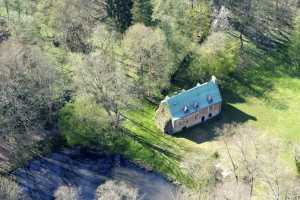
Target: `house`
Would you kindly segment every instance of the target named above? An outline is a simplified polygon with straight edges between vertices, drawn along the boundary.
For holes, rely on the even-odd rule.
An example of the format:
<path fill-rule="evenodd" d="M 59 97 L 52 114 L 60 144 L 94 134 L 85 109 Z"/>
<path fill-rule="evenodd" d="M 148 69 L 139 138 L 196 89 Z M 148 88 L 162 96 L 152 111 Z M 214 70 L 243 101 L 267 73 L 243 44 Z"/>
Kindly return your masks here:
<path fill-rule="evenodd" d="M 172 134 L 182 131 L 182 130 L 196 125 L 204 122 L 220 114 L 222 106 L 222 99 L 219 88 L 217 82 L 216 77 L 213 76 L 210 82 L 202 84 L 197 84 L 197 86 L 186 91 L 184 90 L 176 95 L 171 97 L 166 97 L 160 104 L 155 116 L 156 125 L 165 133 Z"/>

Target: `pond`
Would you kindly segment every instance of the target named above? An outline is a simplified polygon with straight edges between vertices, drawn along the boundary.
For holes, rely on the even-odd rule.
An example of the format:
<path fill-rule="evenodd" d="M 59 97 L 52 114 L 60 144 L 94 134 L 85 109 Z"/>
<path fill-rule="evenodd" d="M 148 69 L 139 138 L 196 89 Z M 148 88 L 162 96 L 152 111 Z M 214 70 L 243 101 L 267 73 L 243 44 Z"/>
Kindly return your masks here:
<path fill-rule="evenodd" d="M 64 149 L 45 157 L 32 161 L 25 167 L 13 173 L 17 181 L 25 192 L 34 200 L 53 200 L 56 192 L 61 186 L 71 186 L 78 191 L 78 199 L 83 200 L 93 200 L 96 198 L 95 194 L 98 186 L 110 180 L 117 181 L 121 181 L 132 187 L 137 188 L 139 196 L 146 200 L 171 200 L 176 187 L 171 183 L 158 174 L 153 172 L 147 171 L 128 161 L 118 156 L 112 156 L 102 155 L 95 153 L 88 152 L 83 153 L 79 150 Z"/>

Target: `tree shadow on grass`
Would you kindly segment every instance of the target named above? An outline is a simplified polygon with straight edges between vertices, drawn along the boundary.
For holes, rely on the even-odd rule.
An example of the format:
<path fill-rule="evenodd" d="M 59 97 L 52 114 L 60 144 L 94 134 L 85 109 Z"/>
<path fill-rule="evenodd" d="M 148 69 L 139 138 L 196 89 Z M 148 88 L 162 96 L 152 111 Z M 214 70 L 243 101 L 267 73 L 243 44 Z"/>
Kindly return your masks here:
<path fill-rule="evenodd" d="M 216 130 L 217 128 L 221 128 L 224 124 L 235 123 L 233 122 L 240 123 L 244 123 L 250 120 L 255 121 L 257 120 L 257 118 L 248 114 L 243 112 L 240 110 L 229 104 L 225 104 L 224 106 L 223 104 L 223 110 L 221 114 L 213 119 L 210 120 L 205 123 L 201 124 L 185 130 L 179 133 L 174 135 L 175 137 L 180 138 L 185 138 L 194 142 L 198 144 L 213 140 L 214 139 L 219 136 Z"/>

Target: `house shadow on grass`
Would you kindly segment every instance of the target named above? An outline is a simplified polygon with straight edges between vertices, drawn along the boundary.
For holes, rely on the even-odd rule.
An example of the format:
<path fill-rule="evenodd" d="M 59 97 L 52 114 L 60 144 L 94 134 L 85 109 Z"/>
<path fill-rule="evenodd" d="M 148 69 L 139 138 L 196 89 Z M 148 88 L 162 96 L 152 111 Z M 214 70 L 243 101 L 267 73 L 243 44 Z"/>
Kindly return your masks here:
<path fill-rule="evenodd" d="M 216 130 L 216 129 L 221 128 L 225 124 L 234 123 L 244 123 L 251 120 L 253 121 L 257 121 L 257 118 L 248 114 L 243 112 L 240 110 L 229 104 L 224 104 L 223 107 L 222 113 L 218 116 L 202 124 L 192 127 L 174 135 L 175 137 L 180 138 L 185 138 L 199 144 L 202 143 L 213 140 L 214 139 L 219 136 Z"/>

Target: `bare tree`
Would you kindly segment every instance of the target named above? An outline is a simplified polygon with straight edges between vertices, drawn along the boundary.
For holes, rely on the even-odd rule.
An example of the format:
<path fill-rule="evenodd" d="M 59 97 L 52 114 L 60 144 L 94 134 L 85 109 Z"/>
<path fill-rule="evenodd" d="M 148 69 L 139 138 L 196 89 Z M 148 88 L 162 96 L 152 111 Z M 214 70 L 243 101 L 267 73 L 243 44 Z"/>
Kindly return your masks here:
<path fill-rule="evenodd" d="M 291 190 L 288 188 L 294 188 L 296 182 L 294 180 L 297 178 L 286 168 L 284 163 L 280 157 L 282 148 L 280 143 L 274 139 L 265 138 L 264 133 L 250 126 L 235 124 L 226 125 L 219 131 L 223 136 L 221 137 L 225 144 L 225 149 L 224 151 L 228 162 L 231 166 L 235 181 L 234 185 L 232 181 L 225 181 L 221 187 L 217 188 L 218 193 L 223 193 L 231 199 L 253 199 L 256 195 L 255 190 L 259 185 L 263 192 L 259 195 L 266 199 L 272 199 L 276 200 L 283 199 L 287 199 L 287 196 L 295 195 L 295 190 Z M 239 193 L 239 197 L 235 195 Z"/>
<path fill-rule="evenodd" d="M 9 0 L 3 0 L 3 3 L 6 11 L 7 17 L 7 22 L 9 25 L 10 21 L 10 9 Z"/>
<path fill-rule="evenodd" d="M 29 198 L 23 193 L 21 189 L 16 182 L 15 182 L 10 178 L 5 177 L 1 176 L 0 177 L 0 199 L 3 200 L 29 200 Z"/>
<path fill-rule="evenodd" d="M 142 197 L 139 197 L 137 189 L 123 182 L 111 181 L 107 181 L 105 184 L 101 185 L 97 188 L 97 192 L 96 195 L 98 200 L 108 200 L 106 199 L 115 200 L 124 200 L 122 199 L 131 200 L 142 200 Z"/>
<path fill-rule="evenodd" d="M 71 186 L 61 186 L 55 191 L 54 198 L 55 196 L 55 200 L 79 200 L 78 190 L 75 188 Z"/>
<path fill-rule="evenodd" d="M 10 40 L 2 44 L 0 48 L 1 53 L 0 58 L 0 133 L 31 132 L 29 131 L 43 127 L 43 125 L 51 116 L 51 109 L 56 101 L 54 88 L 58 77 L 54 66 L 49 62 L 49 58 L 43 54 L 41 50 L 37 47 L 34 47 Z"/>
<path fill-rule="evenodd" d="M 50 3 L 54 9 L 52 16 L 50 16 L 52 26 L 57 32 L 56 38 L 62 41 L 62 42 L 67 48 L 73 52 L 90 53 L 90 45 L 87 40 L 92 32 L 94 27 L 102 20 L 107 17 L 106 6 L 105 0 L 64 0 L 62 1 L 51 1 Z M 46 6 L 44 10 L 48 9 Z"/>
<path fill-rule="evenodd" d="M 75 76 L 74 77 L 75 84 L 78 90 L 78 95 L 87 95 L 91 96 L 95 99 L 97 104 L 103 107 L 109 116 L 114 128 L 119 128 L 121 120 L 121 114 L 124 109 L 129 109 L 134 107 L 135 103 L 133 99 L 135 93 L 132 87 L 131 80 L 126 76 L 117 59 L 114 50 L 115 50 L 113 45 L 108 45 L 107 48 L 99 49 L 96 52 L 84 57 L 79 65 L 75 65 L 74 72 Z"/>
<path fill-rule="evenodd" d="M 235 160 L 234 161 L 233 153 L 231 151 L 229 143 L 230 142 L 230 138 L 233 134 L 234 136 L 234 131 L 235 124 L 227 124 L 223 126 L 222 129 L 218 129 L 217 132 L 224 137 L 221 137 L 221 138 L 225 146 L 226 152 L 229 158 L 230 164 L 231 162 L 232 171 L 233 171 L 236 182 L 237 184 L 239 181 L 238 166 Z"/>
<path fill-rule="evenodd" d="M 172 200 L 198 200 L 207 199 L 207 196 L 204 196 L 204 194 L 200 192 L 194 191 L 185 187 L 181 187 L 177 189 L 172 195 Z"/>

